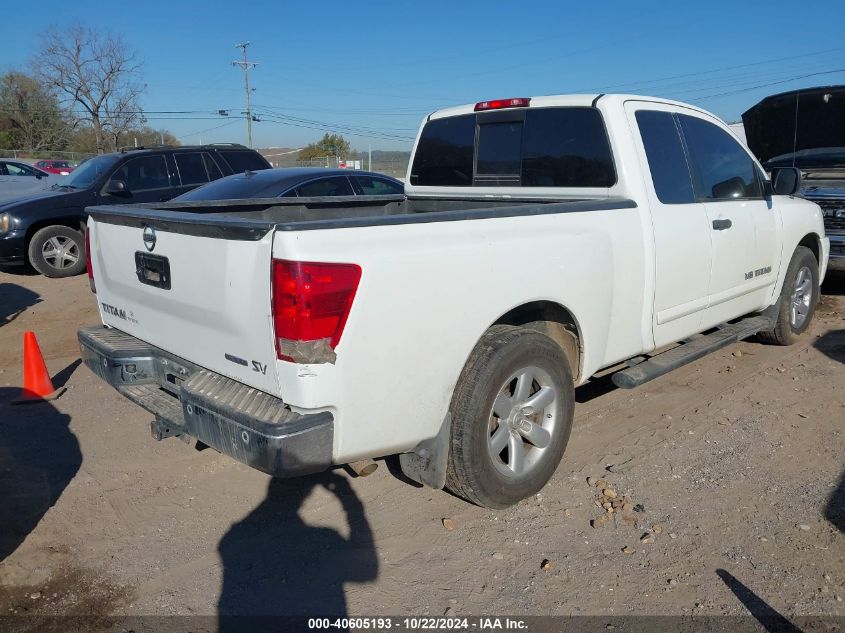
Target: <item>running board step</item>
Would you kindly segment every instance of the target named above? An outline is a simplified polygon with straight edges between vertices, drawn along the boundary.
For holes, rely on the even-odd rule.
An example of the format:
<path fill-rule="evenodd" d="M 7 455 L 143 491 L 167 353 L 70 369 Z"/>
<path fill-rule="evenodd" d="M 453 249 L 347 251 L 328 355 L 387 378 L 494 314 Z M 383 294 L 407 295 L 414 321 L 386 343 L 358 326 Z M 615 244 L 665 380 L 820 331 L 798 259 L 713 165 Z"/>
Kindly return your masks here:
<path fill-rule="evenodd" d="M 735 323 L 718 326 L 717 330 L 707 335 L 699 337 L 666 351 L 651 357 L 647 360 L 613 374 L 611 380 L 617 387 L 629 389 L 636 387 L 691 362 L 773 326 L 772 320 L 765 316 L 756 316 L 743 319 Z"/>

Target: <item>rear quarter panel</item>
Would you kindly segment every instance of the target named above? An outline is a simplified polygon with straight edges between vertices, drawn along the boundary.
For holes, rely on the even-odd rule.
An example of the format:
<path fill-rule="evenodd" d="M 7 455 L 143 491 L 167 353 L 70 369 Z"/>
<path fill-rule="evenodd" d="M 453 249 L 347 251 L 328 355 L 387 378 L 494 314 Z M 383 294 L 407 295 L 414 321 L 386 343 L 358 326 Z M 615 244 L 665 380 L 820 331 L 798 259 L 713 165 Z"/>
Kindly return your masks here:
<path fill-rule="evenodd" d="M 462 221 L 275 233 L 273 257 L 299 260 L 356 263 L 362 267 L 362 278 L 346 327 L 337 349 L 337 363 L 305 365 L 279 361 L 277 369 L 287 404 L 304 410 L 331 409 L 336 417 L 334 459 L 340 463 L 365 456 L 378 456 L 412 449 L 421 440 L 435 435 L 448 410 L 451 394 L 468 355 L 486 329 L 509 310 L 535 300 L 555 301 L 575 314 L 583 341 L 582 375 L 586 377 L 602 366 L 638 353 L 643 347 L 642 333 L 644 257 L 640 209 L 630 209 Z"/>

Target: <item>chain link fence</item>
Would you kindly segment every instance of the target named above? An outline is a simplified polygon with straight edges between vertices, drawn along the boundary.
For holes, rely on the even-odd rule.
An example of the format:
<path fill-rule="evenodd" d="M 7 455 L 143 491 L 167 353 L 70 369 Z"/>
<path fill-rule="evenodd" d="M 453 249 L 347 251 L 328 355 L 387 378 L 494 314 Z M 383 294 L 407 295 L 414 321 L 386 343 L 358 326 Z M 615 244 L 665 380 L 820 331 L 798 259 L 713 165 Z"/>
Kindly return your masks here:
<path fill-rule="evenodd" d="M 296 154 L 288 156 L 274 156 L 268 157 L 273 167 L 312 167 L 335 168 L 341 163 L 345 162 L 344 159 L 333 156 L 316 157 L 308 160 L 297 160 Z M 361 169 L 385 174 L 398 178 L 404 178 L 407 170 L 407 160 L 387 160 L 374 158 L 370 168 L 368 157 L 364 155 L 360 155 L 353 160 L 360 161 Z"/>
<path fill-rule="evenodd" d="M 98 155 L 94 153 L 59 151 L 30 151 L 18 149 L 8 149 L 0 148 L 0 157 L 7 158 L 12 158 L 32 162 L 43 159 L 60 159 L 78 163 L 86 159 Z"/>

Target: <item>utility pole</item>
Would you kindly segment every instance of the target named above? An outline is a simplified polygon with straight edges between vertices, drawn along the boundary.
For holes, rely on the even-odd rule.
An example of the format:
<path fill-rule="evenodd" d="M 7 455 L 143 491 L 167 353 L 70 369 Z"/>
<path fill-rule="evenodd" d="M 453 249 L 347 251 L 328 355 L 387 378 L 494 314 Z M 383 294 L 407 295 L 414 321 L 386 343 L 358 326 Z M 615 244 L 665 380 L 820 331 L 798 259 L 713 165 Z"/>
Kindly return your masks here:
<path fill-rule="evenodd" d="M 368 149 L 368 171 L 372 171 L 372 151 L 371 144 L 369 144 Z"/>
<path fill-rule="evenodd" d="M 237 60 L 232 62 L 232 66 L 238 66 L 242 68 L 244 73 L 244 87 L 246 99 L 246 111 L 244 112 L 247 121 L 248 147 L 253 148 L 252 135 L 252 122 L 253 120 L 250 103 L 250 93 L 248 73 L 250 69 L 257 67 L 258 63 L 247 61 L 247 48 L 251 42 L 246 42 L 234 45 L 237 48 L 242 48 L 243 56 L 242 62 Z"/>

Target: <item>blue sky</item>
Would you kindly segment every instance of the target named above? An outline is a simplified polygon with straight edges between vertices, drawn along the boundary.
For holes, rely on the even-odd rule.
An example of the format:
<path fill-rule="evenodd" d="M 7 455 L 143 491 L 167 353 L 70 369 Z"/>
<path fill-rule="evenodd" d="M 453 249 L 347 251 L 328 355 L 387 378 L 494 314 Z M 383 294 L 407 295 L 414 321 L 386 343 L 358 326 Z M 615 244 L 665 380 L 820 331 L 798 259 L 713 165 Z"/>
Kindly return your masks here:
<path fill-rule="evenodd" d="M 493 98 L 577 92 L 628 92 L 657 95 L 693 102 L 731 121 L 764 96 L 799 87 L 845 83 L 845 3 L 822 0 L 810 3 L 780 2 L 596 2 L 402 1 L 197 3 L 152 1 L 107 3 L 76 0 L 64 3 L 18 3 L 0 22 L 0 71 L 24 68 L 34 52 L 42 29 L 76 21 L 121 33 L 143 62 L 147 89 L 142 102 L 152 127 L 169 129 L 185 142 L 246 142 L 245 120 L 217 116 L 217 109 L 229 109 L 233 118 L 245 108 L 241 72 L 229 64 L 241 54 L 234 44 L 250 40 L 249 57 L 261 64 L 250 74 L 256 115 L 263 121 L 254 125 L 255 146 L 301 147 L 331 130 L 343 133 L 356 149 L 408 149 L 421 117 L 437 108 Z M 164 111 L 190 111 L 183 115 L 157 114 Z"/>

